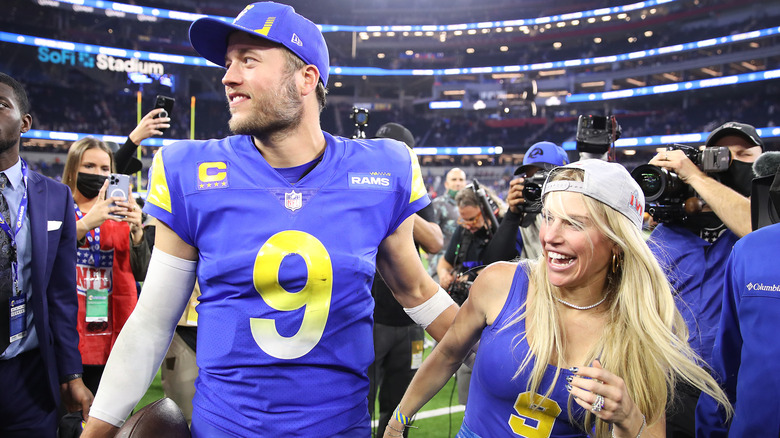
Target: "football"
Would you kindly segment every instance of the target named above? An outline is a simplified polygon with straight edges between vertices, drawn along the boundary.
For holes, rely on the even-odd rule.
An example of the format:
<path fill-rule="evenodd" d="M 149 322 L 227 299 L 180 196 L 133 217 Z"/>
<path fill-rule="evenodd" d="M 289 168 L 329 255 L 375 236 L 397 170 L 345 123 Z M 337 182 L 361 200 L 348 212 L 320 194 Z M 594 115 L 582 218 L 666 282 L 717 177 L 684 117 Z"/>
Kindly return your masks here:
<path fill-rule="evenodd" d="M 185 418 L 177 404 L 169 398 L 164 398 L 146 406 L 131 416 L 119 430 L 116 436 L 118 438 L 150 438 L 154 437 L 179 438 L 191 438 L 189 427 Z"/>

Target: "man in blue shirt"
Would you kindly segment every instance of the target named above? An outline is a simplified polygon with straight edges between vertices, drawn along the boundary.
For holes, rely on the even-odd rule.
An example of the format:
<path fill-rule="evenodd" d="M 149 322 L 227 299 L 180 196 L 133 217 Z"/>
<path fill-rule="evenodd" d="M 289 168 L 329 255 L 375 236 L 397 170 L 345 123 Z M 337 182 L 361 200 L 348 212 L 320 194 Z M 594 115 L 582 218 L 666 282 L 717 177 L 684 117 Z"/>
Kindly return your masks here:
<path fill-rule="evenodd" d="M 750 206 L 749 198 L 753 174 L 751 166 L 763 150 L 763 142 L 751 125 L 729 121 L 711 132 L 706 142 L 707 147 L 728 147 L 732 157 L 729 169 L 716 179 L 700 170 L 681 150 L 664 151 L 656 155 L 649 163 L 674 172 L 697 192 L 704 204 L 703 210 L 680 223 L 662 223 L 653 230 L 648 243 L 666 272 L 678 299 L 678 307 L 688 325 L 690 346 L 709 364 L 718 323 L 720 318 L 725 265 L 735 241 L 751 231 Z M 670 437 L 693 437 L 694 413 L 699 393 L 683 385 L 678 388 L 678 399 L 667 418 L 667 431 Z"/>
<path fill-rule="evenodd" d="M 83 384 L 81 357 L 78 351 L 76 277 L 76 234 L 73 201 L 69 188 L 29 169 L 19 155 L 22 134 L 33 126 L 27 96 L 21 84 L 6 74 L 0 73 L 0 209 L 3 213 L 0 223 L 0 312 L 0 436 L 5 437 L 52 437 L 56 434 L 58 419 L 57 415 L 61 395 L 69 411 L 82 410 L 86 419 L 93 396 Z"/>

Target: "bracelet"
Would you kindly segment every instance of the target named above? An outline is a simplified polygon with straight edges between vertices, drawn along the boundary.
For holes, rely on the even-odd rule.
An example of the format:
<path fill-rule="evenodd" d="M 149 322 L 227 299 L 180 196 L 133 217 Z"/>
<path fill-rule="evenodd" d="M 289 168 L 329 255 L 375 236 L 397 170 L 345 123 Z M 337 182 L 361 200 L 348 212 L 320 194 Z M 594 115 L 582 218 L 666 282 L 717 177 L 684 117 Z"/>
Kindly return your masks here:
<path fill-rule="evenodd" d="M 397 435 L 393 435 L 389 433 L 388 434 L 389 436 L 396 437 L 403 437 L 404 430 L 399 430 L 395 428 L 388 424 L 387 427 L 388 428 L 394 431 L 400 433 Z"/>
<path fill-rule="evenodd" d="M 636 438 L 640 438 L 644 429 L 646 426 L 646 418 L 644 414 L 642 414 L 642 425 L 637 435 L 636 434 Z M 616 438 L 614 432 L 614 425 L 611 432 L 612 437 L 615 438 Z"/>
<path fill-rule="evenodd" d="M 84 374 L 80 373 L 72 373 L 74 374 L 69 374 L 64 376 L 60 379 L 60 383 L 66 383 L 76 379 L 82 378 Z"/>

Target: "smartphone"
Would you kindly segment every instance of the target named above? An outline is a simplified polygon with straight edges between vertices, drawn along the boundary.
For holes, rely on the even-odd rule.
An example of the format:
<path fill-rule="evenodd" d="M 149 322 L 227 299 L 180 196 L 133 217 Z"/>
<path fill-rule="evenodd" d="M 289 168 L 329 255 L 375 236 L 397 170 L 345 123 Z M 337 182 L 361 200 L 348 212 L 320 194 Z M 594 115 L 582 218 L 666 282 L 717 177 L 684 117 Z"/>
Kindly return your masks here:
<path fill-rule="evenodd" d="M 119 174 L 110 174 L 109 179 L 109 184 L 106 193 L 106 197 L 120 197 L 127 202 L 130 183 L 130 179 L 129 175 Z M 117 214 L 112 214 L 110 215 L 116 218 L 124 218 L 125 216 Z M 112 206 L 116 206 L 116 204 L 112 202 Z"/>
<path fill-rule="evenodd" d="M 174 104 L 175 100 L 174 98 L 162 95 L 157 95 L 155 99 L 155 104 L 154 109 L 161 108 L 165 110 L 161 112 L 154 118 L 171 117 Z M 167 128 L 159 129 L 164 133 Z"/>

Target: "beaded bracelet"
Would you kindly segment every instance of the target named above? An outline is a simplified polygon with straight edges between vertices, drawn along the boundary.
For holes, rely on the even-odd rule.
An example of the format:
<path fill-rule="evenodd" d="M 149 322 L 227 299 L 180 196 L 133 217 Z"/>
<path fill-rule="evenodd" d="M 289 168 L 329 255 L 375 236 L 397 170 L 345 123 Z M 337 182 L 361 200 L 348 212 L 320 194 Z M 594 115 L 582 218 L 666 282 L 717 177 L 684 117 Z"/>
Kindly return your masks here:
<path fill-rule="evenodd" d="M 637 435 L 636 434 L 636 438 L 640 438 L 644 429 L 646 426 L 646 418 L 643 413 L 642 415 L 643 421 L 639 431 Z M 614 425 L 612 428 L 611 434 L 612 438 L 616 438 L 614 432 Z"/>

